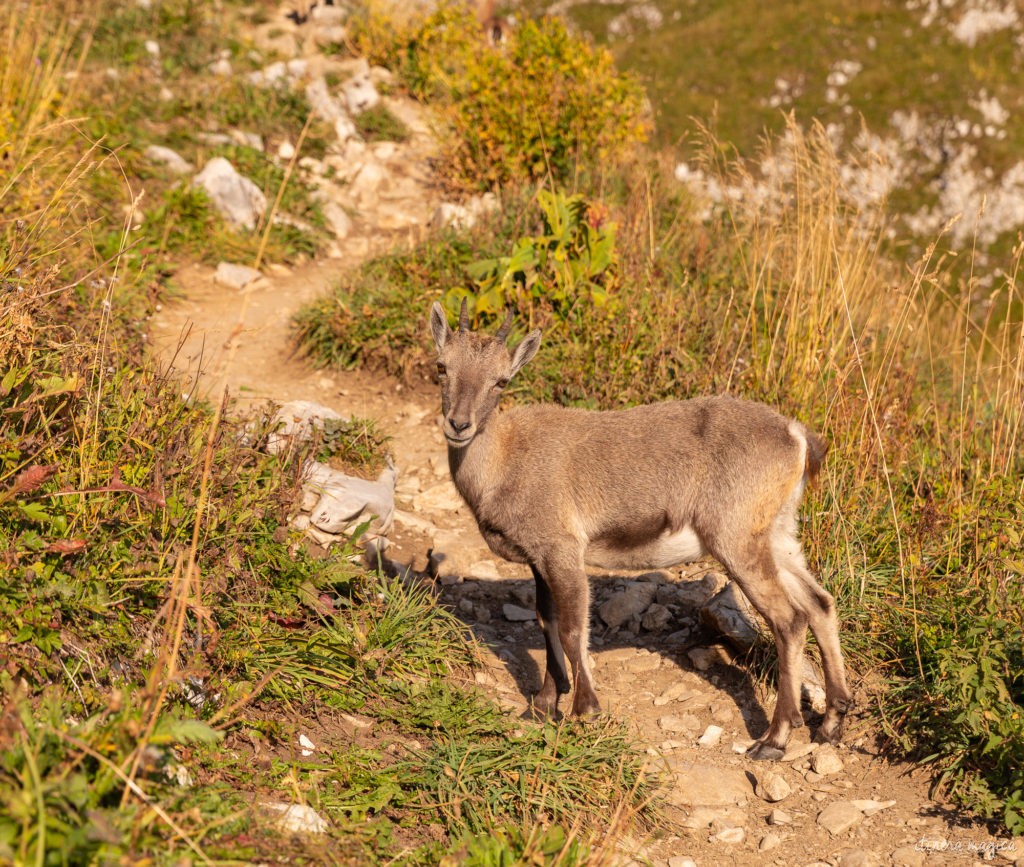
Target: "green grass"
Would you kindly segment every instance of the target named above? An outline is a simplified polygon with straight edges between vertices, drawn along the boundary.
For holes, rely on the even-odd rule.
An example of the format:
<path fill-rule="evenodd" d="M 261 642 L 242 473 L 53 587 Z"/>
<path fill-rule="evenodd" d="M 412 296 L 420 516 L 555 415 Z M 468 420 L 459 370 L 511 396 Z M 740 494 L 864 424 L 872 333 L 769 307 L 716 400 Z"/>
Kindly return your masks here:
<path fill-rule="evenodd" d="M 306 863 L 510 863 L 517 859 L 582 864 L 604 845 L 600 835 L 648 810 L 643 758 L 618 731 L 567 727 L 553 739 L 510 719 L 471 685 L 477 649 L 460 622 L 436 604 L 429 588 L 409 587 L 357 566 L 354 547 L 320 553 L 286 526 L 304 459 L 314 455 L 371 473 L 378 469 L 387 443 L 368 418 L 326 427 L 321 442 L 285 459 L 260 452 L 269 417 L 239 418 L 181 396 L 180 387 L 141 355 L 145 323 L 165 279 L 182 257 L 253 257 L 263 238 L 229 231 L 199 194 L 139 159 L 145 141 L 171 141 L 196 162 L 223 152 L 274 196 L 285 183 L 281 206 L 313 227 L 291 234 L 271 230 L 265 255 L 286 259 L 315 252 L 322 221 L 302 184 L 258 150 L 200 144 L 187 100 L 156 101 L 155 67 L 174 90 L 191 98 L 220 39 L 243 70 L 248 49 L 227 37 L 249 5 L 217 7 L 175 0 L 148 11 L 128 1 L 63 32 L 42 7 L 0 12 L 0 41 L 17 49 L 0 60 L 0 294 L 0 539 L 0 862 L 51 864 L 146 860 L 297 860 Z M 218 84 L 205 97 L 212 124 L 253 125 L 272 135 L 297 139 L 308 109 L 284 93 Z M 313 805 L 331 824 L 323 838 L 286 838 L 256 803 L 262 799 Z M 486 750 L 471 784 L 499 798 L 473 810 L 453 811 L 449 760 Z M 124 231 L 119 202 L 136 196 L 145 187 L 143 228 Z M 512 785 L 522 774 L 524 759 L 564 769 L 563 778 L 541 774 L 536 788 Z M 578 797 L 570 776 L 575 771 L 600 780 L 604 801 Z M 370 724 L 366 739 L 334 723 L 353 713 Z M 316 737 L 319 750 L 308 758 L 295 750 L 299 733 Z M 162 43 L 160 64 L 151 61 L 142 41 L 151 35 Z M 94 60 L 68 78 L 91 38 Z M 102 70 L 123 58 L 133 62 L 115 80 Z M 545 811 L 543 797 L 562 805 L 557 817 Z"/>
<path fill-rule="evenodd" d="M 1021 828 L 1016 746 L 1024 730 L 1016 646 L 1004 637 L 987 644 L 985 636 L 1021 634 L 1021 606 L 1006 588 L 1022 576 L 1014 540 L 1024 534 L 1020 432 L 1024 339 L 1020 321 L 993 317 L 979 322 L 953 300 L 962 297 L 956 274 L 941 260 L 924 259 L 905 272 L 886 257 L 886 214 L 861 212 L 837 195 L 841 166 L 824 132 L 789 129 L 796 174 L 776 182 L 767 207 L 734 206 L 720 221 L 701 225 L 655 159 L 622 177 L 602 203 L 617 226 L 615 258 L 617 278 L 601 303 L 582 293 L 564 315 L 558 284 L 525 267 L 505 296 L 519 311 L 518 332 L 539 324 L 545 331 L 541 352 L 514 388 L 514 399 L 544 399 L 603 408 L 724 390 L 765 401 L 809 422 L 833 442 L 822 486 L 808 498 L 805 534 L 812 560 L 840 604 L 850 658 L 890 673 L 894 688 L 879 697 L 887 723 L 914 757 L 929 759 L 957 798 L 1015 830 Z M 431 300 L 467 294 L 476 305 L 478 324 L 494 327 L 497 315 L 478 305 L 491 286 L 480 263 L 536 243 L 541 207 L 525 194 L 506 198 L 506 219 L 486 229 L 488 249 L 438 236 L 405 253 L 373 262 L 300 317 L 302 334 L 321 360 L 329 362 L 340 347 L 361 347 L 343 361 L 428 376 L 431 351 L 425 322 Z M 335 344 L 321 314 L 328 309 L 351 311 Z M 997 310 L 1020 304 L 1021 289 L 1012 276 L 1000 288 Z M 741 163 L 724 161 L 719 168 L 730 182 L 745 171 Z M 963 661 L 982 652 L 991 660 L 988 668 L 968 667 Z M 581 254 L 566 252 L 567 261 L 585 271 Z M 939 712 L 933 724 L 924 708 Z"/>

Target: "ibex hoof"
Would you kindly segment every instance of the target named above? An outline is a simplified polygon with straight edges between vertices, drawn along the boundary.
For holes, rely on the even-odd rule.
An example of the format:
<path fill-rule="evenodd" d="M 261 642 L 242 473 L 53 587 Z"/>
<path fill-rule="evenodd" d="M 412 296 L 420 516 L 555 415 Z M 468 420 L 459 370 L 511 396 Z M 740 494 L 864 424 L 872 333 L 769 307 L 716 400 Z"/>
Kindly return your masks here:
<path fill-rule="evenodd" d="M 778 761 L 782 759 L 785 753 L 783 749 L 773 746 L 761 741 L 758 741 L 749 747 L 746 753 L 747 757 L 757 761 Z"/>
<path fill-rule="evenodd" d="M 820 744 L 824 744 L 839 745 L 842 735 L 842 726 L 840 725 L 830 728 L 823 725 L 814 733 L 813 742 Z"/>

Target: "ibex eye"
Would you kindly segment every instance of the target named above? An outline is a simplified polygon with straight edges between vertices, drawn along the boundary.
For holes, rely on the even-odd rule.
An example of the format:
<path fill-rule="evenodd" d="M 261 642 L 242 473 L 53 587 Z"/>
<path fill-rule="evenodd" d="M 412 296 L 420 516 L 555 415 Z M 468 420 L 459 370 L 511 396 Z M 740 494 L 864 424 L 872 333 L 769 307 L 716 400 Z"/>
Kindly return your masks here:
<path fill-rule="evenodd" d="M 436 366 L 438 375 L 442 375 L 446 374 L 446 366 L 442 363 L 438 362 Z"/>
<path fill-rule="evenodd" d="M 495 384 L 497 388 L 503 389 L 508 385 L 509 379 L 504 377 L 498 379 Z"/>

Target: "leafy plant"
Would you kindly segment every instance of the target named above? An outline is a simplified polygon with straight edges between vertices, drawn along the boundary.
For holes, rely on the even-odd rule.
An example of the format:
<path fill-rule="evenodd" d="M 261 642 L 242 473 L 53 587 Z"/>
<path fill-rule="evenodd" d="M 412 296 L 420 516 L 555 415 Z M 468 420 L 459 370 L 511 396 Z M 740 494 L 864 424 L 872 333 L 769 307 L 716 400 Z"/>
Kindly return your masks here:
<path fill-rule="evenodd" d="M 601 166 L 624 157 L 632 147 L 646 139 L 649 127 L 642 90 L 633 78 L 617 71 L 609 54 L 570 32 L 559 18 L 527 19 L 514 29 L 499 50 L 491 47 L 471 10 L 458 4 L 442 4 L 436 11 L 397 27 L 391 18 L 367 15 L 353 36 L 361 50 L 397 70 L 414 96 L 432 101 L 447 129 L 441 139 L 447 143 L 442 170 L 451 183 L 466 188 L 489 188 L 511 182 L 549 178 L 558 184 L 568 184 L 580 166 Z"/>
<path fill-rule="evenodd" d="M 467 298 L 474 318 L 490 318 L 513 306 L 534 320 L 534 308 L 539 305 L 550 310 L 564 322 L 581 302 L 599 309 L 607 307 L 618 284 L 618 264 L 615 248 L 615 224 L 609 221 L 606 207 L 588 202 L 584 196 L 539 190 L 536 197 L 544 220 L 541 234 L 517 240 L 510 255 L 478 261 L 468 265 L 466 271 L 476 285 L 474 289 L 456 287 L 446 294 L 444 302 L 450 314 L 457 316 L 463 298 Z"/>

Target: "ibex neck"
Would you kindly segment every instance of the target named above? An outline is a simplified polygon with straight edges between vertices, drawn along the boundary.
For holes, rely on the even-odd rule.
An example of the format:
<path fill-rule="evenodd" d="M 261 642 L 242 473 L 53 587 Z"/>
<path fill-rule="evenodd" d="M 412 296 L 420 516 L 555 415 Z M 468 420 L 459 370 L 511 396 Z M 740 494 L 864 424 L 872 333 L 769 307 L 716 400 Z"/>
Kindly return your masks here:
<path fill-rule="evenodd" d="M 449 467 L 453 482 L 461 495 L 475 512 L 484 492 L 488 487 L 488 476 L 491 469 L 489 455 L 492 450 L 493 425 L 488 425 L 486 429 L 480 431 L 468 445 L 458 448 L 448 445 Z"/>

